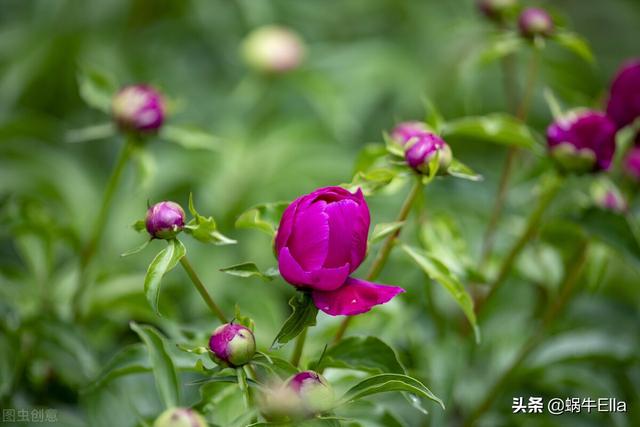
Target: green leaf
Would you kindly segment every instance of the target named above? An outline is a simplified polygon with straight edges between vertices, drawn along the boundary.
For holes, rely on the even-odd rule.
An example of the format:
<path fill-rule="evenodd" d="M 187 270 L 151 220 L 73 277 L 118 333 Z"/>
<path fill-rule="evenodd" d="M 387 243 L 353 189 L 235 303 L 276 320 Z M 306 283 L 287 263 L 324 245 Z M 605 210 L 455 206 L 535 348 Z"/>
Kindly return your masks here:
<path fill-rule="evenodd" d="M 386 237 L 390 235 L 400 229 L 404 225 L 404 221 L 398 221 L 400 222 L 381 223 L 375 225 L 370 239 L 370 243 L 375 243 L 382 240 Z"/>
<path fill-rule="evenodd" d="M 143 219 L 135 222 L 132 226 L 133 229 L 138 232 L 146 232 L 146 224 L 144 219 Z"/>
<path fill-rule="evenodd" d="M 167 125 L 162 127 L 161 137 L 169 141 L 180 145 L 184 148 L 191 150 L 216 150 L 219 148 L 220 142 L 218 138 L 202 130 L 185 126 Z"/>
<path fill-rule="evenodd" d="M 105 139 L 115 135 L 116 131 L 116 128 L 113 123 L 110 122 L 67 131 L 65 135 L 65 141 L 69 143 L 82 143 L 101 139 Z"/>
<path fill-rule="evenodd" d="M 564 48 L 572 52 L 587 62 L 592 64 L 596 62 L 592 51 L 587 41 L 582 37 L 576 33 L 565 31 L 557 31 L 551 38 Z"/>
<path fill-rule="evenodd" d="M 500 34 L 500 35 L 489 40 L 484 50 L 480 53 L 479 60 L 482 63 L 486 64 L 498 60 L 515 53 L 525 45 L 525 44 L 521 37 L 514 32 Z"/>
<path fill-rule="evenodd" d="M 355 175 L 351 183 L 341 185 L 351 191 L 353 191 L 359 187 L 365 195 L 370 195 L 390 185 L 399 176 L 400 172 L 398 169 L 390 167 L 375 167 L 365 172 L 361 171 Z"/>
<path fill-rule="evenodd" d="M 160 285 L 162 279 L 165 274 L 174 268 L 179 261 L 185 254 L 186 250 L 183 244 L 178 239 L 172 239 L 164 249 L 160 251 L 151 263 L 147 271 L 144 282 L 144 289 L 146 297 L 148 301 L 155 313 L 159 314 L 158 305 L 159 305 Z"/>
<path fill-rule="evenodd" d="M 120 255 L 121 257 L 125 257 L 138 253 L 147 247 L 151 241 L 152 240 L 147 240 L 137 247 L 125 252 Z"/>
<path fill-rule="evenodd" d="M 379 160 L 384 158 L 388 154 L 387 149 L 384 144 L 374 143 L 365 145 L 359 153 L 355 163 L 355 167 L 354 174 L 361 171 L 365 171 L 369 169 L 375 165 Z"/>
<path fill-rule="evenodd" d="M 175 407 L 180 405 L 180 386 L 176 369 L 172 360 L 167 350 L 164 339 L 156 329 L 150 326 L 144 325 L 139 325 L 134 322 L 130 322 L 131 329 L 136 332 L 147 347 L 149 360 L 151 363 L 158 391 L 166 408 Z"/>
<path fill-rule="evenodd" d="M 591 208 L 584 211 L 578 216 L 576 220 L 590 236 L 597 239 L 620 253 L 624 255 L 638 267 L 640 267 L 640 243 L 637 234 L 638 232 L 632 223 L 632 219 L 622 215 L 617 214 L 613 212 L 596 208 Z"/>
<path fill-rule="evenodd" d="M 457 277 L 448 269 L 446 265 L 435 258 L 432 254 L 412 248 L 403 244 L 401 247 L 418 266 L 433 280 L 439 283 L 445 288 L 458 304 L 461 308 L 472 326 L 475 334 L 476 342 L 480 342 L 480 331 L 478 327 L 473 305 L 473 301 L 471 297 Z"/>
<path fill-rule="evenodd" d="M 143 344 L 137 343 L 123 348 L 105 365 L 100 374 L 84 391 L 89 392 L 107 384 L 118 377 L 134 373 L 147 372 L 152 369 L 148 354 Z"/>
<path fill-rule="evenodd" d="M 240 215 L 236 221 L 235 226 L 238 228 L 255 228 L 264 232 L 271 236 L 274 236 L 283 213 L 286 208 L 290 203 L 288 202 L 274 202 L 272 203 L 267 203 L 254 206 Z"/>
<path fill-rule="evenodd" d="M 157 171 L 157 166 L 156 161 L 150 151 L 143 146 L 139 147 L 135 146 L 132 154 L 132 158 L 136 167 L 136 185 L 142 189 L 148 189 Z"/>
<path fill-rule="evenodd" d="M 209 353 L 209 349 L 207 347 L 203 346 L 193 346 L 185 344 L 177 344 L 176 346 L 178 349 L 187 353 L 195 354 L 200 355 Z"/>
<path fill-rule="evenodd" d="M 82 99 L 90 106 L 111 115 L 111 109 L 112 99 L 118 88 L 114 78 L 102 71 L 95 69 L 90 69 L 86 68 L 80 72 L 78 77 L 79 93 Z"/>
<path fill-rule="evenodd" d="M 18 368 L 19 352 L 19 340 L 3 331 L 0 335 L 0 347 L 2 350 L 0 353 L 0 399 L 1 399 L 8 395 L 12 388 Z"/>
<path fill-rule="evenodd" d="M 316 318 L 318 311 L 309 293 L 305 292 L 297 292 L 295 296 L 290 299 L 289 304 L 293 310 L 292 314 L 288 317 L 275 338 L 271 346 L 272 349 L 279 349 L 285 344 L 299 335 L 305 328 L 316 324 Z"/>
<path fill-rule="evenodd" d="M 395 351 L 388 345 L 376 337 L 369 336 L 367 337 L 350 337 L 342 340 L 337 344 L 327 350 L 319 365 L 314 369 L 331 368 L 341 368 L 359 370 L 377 374 L 382 373 L 390 373 L 405 374 L 405 370 L 399 361 Z"/>
<path fill-rule="evenodd" d="M 191 385 L 199 385 L 211 383 L 238 383 L 237 375 L 228 375 L 224 376 L 214 376 L 206 378 L 195 380 L 187 384 Z M 255 387 L 260 387 L 260 385 L 254 380 L 247 378 L 247 385 Z"/>
<path fill-rule="evenodd" d="M 445 409 L 444 403 L 427 388 L 426 386 L 416 379 L 409 376 L 400 374 L 387 373 L 370 377 L 365 379 L 347 391 L 342 397 L 339 402 L 340 405 L 350 403 L 362 398 L 379 393 L 390 392 L 408 392 L 414 395 L 426 398 L 435 402 Z"/>
<path fill-rule="evenodd" d="M 437 134 L 441 134 L 440 133 L 445 122 L 444 118 L 441 113 L 432 101 L 428 98 L 424 98 L 423 101 L 426 111 L 425 123 Z"/>
<path fill-rule="evenodd" d="M 460 139 L 464 140 L 469 139 L 482 140 L 493 143 L 509 146 L 513 146 L 533 150 L 539 147 L 539 146 L 531 130 L 524 124 L 514 117 L 504 114 L 496 113 L 490 115 L 474 117 L 466 117 L 450 121 L 444 125 L 442 135 L 444 139 Z"/>
<path fill-rule="evenodd" d="M 250 317 L 246 316 L 241 313 L 240 308 L 238 304 L 236 304 L 235 307 L 234 317 L 233 322 L 244 326 L 248 328 L 252 331 L 256 330 L 255 329 L 255 322 Z"/>
<path fill-rule="evenodd" d="M 246 278 L 253 277 L 257 277 L 265 281 L 270 281 L 278 275 L 277 269 L 270 269 L 264 272 L 260 271 L 256 264 L 251 262 L 245 262 L 220 269 L 219 271 L 235 276 Z"/>
<path fill-rule="evenodd" d="M 238 242 L 225 236 L 217 231 L 217 226 L 215 221 L 212 216 L 207 217 L 200 215 L 196 210 L 194 206 L 192 193 L 189 197 L 189 210 L 194 217 L 185 227 L 185 231 L 201 242 L 214 244 L 219 246 L 224 245 L 236 244 Z"/>
<path fill-rule="evenodd" d="M 454 158 L 451 163 L 447 169 L 447 173 L 455 177 L 469 180 L 474 181 L 482 181 L 482 176 L 476 173 L 470 168 L 461 162 Z"/>
<path fill-rule="evenodd" d="M 251 362 L 251 363 L 262 367 L 270 371 L 283 379 L 287 378 L 297 373 L 298 369 L 285 359 L 275 356 L 260 352 L 257 352 Z"/>

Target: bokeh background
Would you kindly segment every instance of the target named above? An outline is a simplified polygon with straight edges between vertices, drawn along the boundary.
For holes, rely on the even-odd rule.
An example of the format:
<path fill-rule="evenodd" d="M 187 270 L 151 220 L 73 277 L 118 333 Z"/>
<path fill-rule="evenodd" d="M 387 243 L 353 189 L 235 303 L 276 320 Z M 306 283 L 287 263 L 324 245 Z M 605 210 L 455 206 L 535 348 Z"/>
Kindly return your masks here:
<path fill-rule="evenodd" d="M 236 246 L 216 248 L 186 241 L 191 259 L 210 289 L 229 312 L 237 302 L 256 322 L 259 345 L 266 348 L 289 312 L 287 301 L 294 291 L 280 280 L 269 283 L 226 276 L 217 269 L 248 260 L 264 268 L 275 266 L 268 237 L 255 231 L 233 228 L 238 215 L 256 203 L 292 199 L 317 187 L 350 182 L 357 153 L 367 142 L 375 142 L 399 120 L 424 118 L 424 99 L 432 100 L 447 119 L 506 110 L 499 65 L 476 60 L 491 31 L 470 0 L 85 0 L 1 0 L 0 5 L 0 393 L 2 408 L 47 407 L 58 409 L 58 426 L 135 426 L 139 416 L 153 418 L 160 408 L 150 374 L 120 378 L 101 394 L 82 391 L 119 347 L 137 341 L 127 322 L 153 323 L 169 334 L 180 326 L 207 331 L 216 325 L 181 271 L 172 272 L 163 283 L 160 318 L 151 313 L 141 287 L 146 266 L 162 243 L 132 258 L 118 256 L 144 240 L 129 226 L 143 215 L 148 201 L 175 200 L 185 205 L 192 191 L 199 211 L 215 216 L 222 232 L 240 241 Z M 524 258 L 510 283 L 531 282 L 533 286 L 514 286 L 501 297 L 502 309 L 482 325 L 484 340 L 478 348 L 460 329 L 464 320 L 452 300 L 398 253 L 393 256 L 380 281 L 405 287 L 409 292 L 390 304 L 356 320 L 352 333 L 370 333 L 394 345 L 406 366 L 448 404 L 447 412 L 433 406 L 428 417 L 412 409 L 402 398 L 380 397 L 375 408 L 362 404 L 362 425 L 455 426 L 480 398 L 535 325 L 537 313 L 551 299 L 572 244 L 555 236 L 534 246 Z M 551 338 L 514 376 L 482 425 L 575 426 L 640 426 L 639 294 L 640 276 L 637 267 L 621 256 L 608 256 L 605 271 L 587 272 L 582 291 L 553 331 Z M 71 322 L 69 299 L 76 281 L 78 253 L 97 212 L 104 186 L 122 141 L 117 137 L 79 144 L 66 143 L 67 131 L 110 120 L 100 112 L 88 108 L 79 95 L 77 77 L 83 66 L 106 71 L 123 83 L 150 82 L 171 98 L 171 122 L 197 126 L 217 137 L 212 150 L 188 150 L 160 140 L 149 145 L 154 164 L 146 184 L 141 184 L 135 164 L 127 168 L 95 265 L 85 321 Z M 550 45 L 545 50 L 529 123 L 541 133 L 552 118 L 541 93 L 548 86 L 566 106 L 600 106 L 615 70 L 627 58 L 639 55 L 640 0 L 562 0 L 523 3 L 548 6 L 563 25 L 585 36 L 598 61 L 593 67 L 569 52 Z M 460 236 L 437 234 L 443 246 L 465 247 L 476 257 L 506 149 L 479 141 L 450 141 L 456 156 L 485 176 L 481 183 L 442 179 L 426 191 L 426 207 L 432 219 L 453 224 Z M 253 28 L 274 22 L 297 30 L 307 43 L 307 59 L 301 68 L 279 78 L 259 75 L 245 66 L 238 51 L 243 37 Z M 614 397 L 627 400 L 631 413 L 566 415 L 561 417 L 510 414 L 513 396 Z M 497 246 L 499 252 L 508 246 L 531 206 L 536 173 L 525 167 L 517 172 Z M 405 190 L 369 199 L 374 223 L 393 220 Z M 307 349 L 309 361 L 317 356 L 339 322 L 321 314 Z M 398 420 L 377 423 L 365 420 L 370 413 L 392 411 Z M 518 80 L 523 81 L 527 53 L 517 56 Z M 408 229 L 406 240 L 417 240 L 424 230 Z"/>

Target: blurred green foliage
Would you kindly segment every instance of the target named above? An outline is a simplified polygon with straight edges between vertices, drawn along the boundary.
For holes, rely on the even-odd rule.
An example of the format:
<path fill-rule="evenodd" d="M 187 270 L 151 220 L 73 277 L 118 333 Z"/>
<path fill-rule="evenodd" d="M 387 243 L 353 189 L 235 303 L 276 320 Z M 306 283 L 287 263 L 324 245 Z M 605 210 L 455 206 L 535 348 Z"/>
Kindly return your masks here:
<path fill-rule="evenodd" d="M 181 270 L 169 273 L 163 284 L 158 318 L 149 307 L 143 292 L 144 272 L 163 241 L 132 258 L 118 255 L 142 242 L 130 225 L 143 216 L 148 201 L 175 200 L 185 206 L 192 191 L 200 211 L 214 214 L 221 232 L 239 241 L 239 245 L 218 248 L 185 242 L 192 262 L 228 314 L 236 303 L 255 321 L 258 346 L 267 349 L 287 315 L 293 289 L 279 279 L 270 282 L 225 275 L 219 269 L 251 260 L 263 271 L 276 265 L 268 235 L 233 226 L 239 215 L 255 204 L 292 199 L 315 188 L 350 181 L 358 152 L 401 119 L 423 119 L 427 98 L 449 119 L 506 111 L 499 64 L 478 61 L 492 30 L 469 0 L 86 0 L 3 0 L 0 9 L 0 407 L 49 407 L 58 409 L 59 426 L 136 426 L 140 419 L 153 419 L 163 408 L 131 322 L 151 323 L 179 342 L 205 335 L 217 325 Z M 403 409 L 409 404 L 396 395 L 358 403 L 346 415 L 363 421 L 347 425 L 457 425 L 468 415 L 536 326 L 541 312 L 553 302 L 566 264 L 573 254 L 580 235 L 568 215 L 584 204 L 584 180 L 574 179 L 551 211 L 556 215 L 518 263 L 518 268 L 488 312 L 479 346 L 465 331 L 463 314 L 444 289 L 436 286 L 400 251 L 395 252 L 380 281 L 405 287 L 407 295 L 354 321 L 352 333 L 379 336 L 395 348 L 403 365 L 446 403 L 446 412 L 431 404 L 429 415 Z M 579 426 L 640 426 L 639 291 L 638 253 L 611 251 L 613 245 L 594 244 L 578 296 L 551 331 L 551 336 L 511 377 L 482 425 Z M 78 273 L 77 260 L 99 206 L 104 185 L 121 143 L 119 136 L 76 145 L 65 142 L 70 130 L 109 121 L 101 112 L 88 108 L 79 97 L 78 74 L 87 67 L 114 74 L 121 83 L 151 82 L 170 97 L 171 122 L 195 126 L 216 136 L 214 148 L 189 150 L 159 140 L 149 145 L 152 161 L 146 186 L 134 164 L 126 171 L 92 273 L 93 283 L 81 322 L 71 320 L 70 301 Z M 600 105 L 612 74 L 624 59 L 638 54 L 640 3 L 636 0 L 542 2 L 591 44 L 597 61 L 592 67 L 573 54 L 550 44 L 544 52 L 541 79 L 567 107 Z M 438 181 L 425 192 L 426 223 L 402 233 L 411 244 L 440 245 L 456 274 L 464 275 L 465 256 L 476 259 L 506 149 L 498 145 L 463 138 L 449 140 L 456 156 L 485 177 L 481 183 L 450 179 Z M 308 58 L 301 69 L 280 77 L 257 76 L 242 64 L 238 50 L 242 39 L 252 28 L 273 22 L 297 29 L 308 44 Z M 628 401 L 628 414 L 512 415 L 512 397 L 615 397 Z M 496 245 L 498 254 L 510 246 L 531 208 L 540 159 L 530 154 L 516 175 Z M 210 383 L 199 397 L 197 386 L 184 386 L 183 404 L 217 407 L 214 422 L 225 427 L 242 411 L 242 398 L 224 391 L 224 384 Z M 335 332 L 339 320 L 321 314 L 307 346 L 308 361 L 314 361 Z M 369 197 L 374 224 L 393 221 L 403 193 Z M 130 373 L 97 388 L 87 388 L 121 347 L 130 349 L 120 368 Z M 540 134 L 551 119 L 540 88 L 536 89 L 530 122 Z M 329 378 L 342 391 L 353 377 L 348 373 Z M 177 367 L 193 367 L 190 359 L 171 348 Z M 522 84 L 527 53 L 516 56 L 518 81 Z M 428 228 L 431 222 L 447 224 L 436 233 Z M 191 371 L 180 374 L 188 385 Z M 594 228 L 604 219 L 591 217 Z"/>

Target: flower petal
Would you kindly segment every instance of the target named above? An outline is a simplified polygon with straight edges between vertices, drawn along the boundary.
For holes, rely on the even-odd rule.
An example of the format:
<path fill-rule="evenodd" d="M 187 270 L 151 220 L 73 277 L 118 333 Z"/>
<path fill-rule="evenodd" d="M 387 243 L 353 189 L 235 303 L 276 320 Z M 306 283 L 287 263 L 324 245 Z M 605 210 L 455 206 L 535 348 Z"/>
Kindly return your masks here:
<path fill-rule="evenodd" d="M 368 215 L 364 216 L 360 207 L 356 201 L 350 199 L 346 199 L 328 204 L 325 211 L 329 219 L 329 231 L 328 254 L 324 264 L 327 267 L 335 267 L 343 264 L 349 262 L 353 270 L 357 269 L 366 255 L 368 227 Z"/>
<path fill-rule="evenodd" d="M 405 292 L 404 288 L 383 285 L 349 277 L 343 286 L 333 291 L 313 291 L 312 296 L 314 303 L 318 309 L 332 316 L 343 315 L 354 315 L 368 312 L 373 306 L 383 304 L 389 301 L 399 293 Z"/>
<path fill-rule="evenodd" d="M 304 210 L 299 210 L 295 218 L 293 228 L 287 246 L 293 256 L 306 272 L 318 269 L 322 267 L 327 256 L 329 241 L 329 216 L 325 213 L 326 203 L 322 201 L 317 201 Z"/>
<path fill-rule="evenodd" d="M 337 289 L 345 283 L 350 272 L 350 266 L 348 263 L 336 268 L 322 268 L 311 271 L 305 271 L 291 254 L 289 248 L 285 247 L 280 251 L 278 259 L 280 273 L 287 282 L 298 287 L 316 289 L 322 291 L 331 291 Z"/>

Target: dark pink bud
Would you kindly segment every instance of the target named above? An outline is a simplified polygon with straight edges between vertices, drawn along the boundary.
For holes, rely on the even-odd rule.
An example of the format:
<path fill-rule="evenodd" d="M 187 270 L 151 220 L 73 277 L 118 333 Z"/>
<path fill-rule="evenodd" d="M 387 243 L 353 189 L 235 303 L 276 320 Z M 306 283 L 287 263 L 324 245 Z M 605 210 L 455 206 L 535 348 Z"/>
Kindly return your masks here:
<path fill-rule="evenodd" d="M 278 258 L 279 270 L 283 278 L 289 283 L 299 288 L 312 291 L 312 297 L 317 308 L 331 315 L 351 315 L 366 312 L 376 305 L 386 303 L 404 289 L 359 281 L 348 276 L 360 266 L 366 256 L 368 232 L 370 225 L 370 212 L 361 190 L 354 193 L 340 187 L 325 187 L 300 197 L 291 203 L 283 213 L 275 239 L 274 249 Z"/>
<path fill-rule="evenodd" d="M 298 397 L 304 413 L 308 415 L 316 415 L 330 410 L 334 405 L 334 393 L 332 387 L 323 376 L 313 371 L 303 371 L 291 377 L 287 382 L 286 387 L 294 392 Z"/>
<path fill-rule="evenodd" d="M 239 324 L 230 323 L 224 324 L 215 329 L 209 340 L 209 347 L 212 356 L 217 363 L 233 367 L 237 367 L 247 364 L 253 357 L 256 350 L 255 338 L 253 332 L 248 328 Z"/>
<path fill-rule="evenodd" d="M 624 213 L 627 209 L 627 203 L 623 196 L 619 192 L 612 190 L 607 190 L 597 202 L 602 208 L 618 213 Z"/>
<path fill-rule="evenodd" d="M 609 169 L 616 147 L 615 142 L 616 126 L 606 115 L 600 112 L 589 110 L 578 110 L 568 114 L 554 122 L 547 130 L 547 140 L 551 155 L 565 171 L 578 173 L 591 172 Z"/>
<path fill-rule="evenodd" d="M 390 135 L 393 141 L 394 141 L 403 147 L 408 141 L 422 134 L 430 131 L 429 127 L 423 122 L 415 121 L 406 121 L 398 124 L 393 130 Z"/>
<path fill-rule="evenodd" d="M 431 162 L 438 156 L 438 170 L 442 172 L 446 171 L 452 160 L 452 153 L 447 143 L 440 137 L 432 133 L 423 133 L 418 135 L 407 145 L 405 153 L 405 159 L 410 167 L 420 173 L 429 173 Z"/>
<path fill-rule="evenodd" d="M 197 412 L 189 408 L 169 408 L 162 413 L 154 422 L 153 427 L 208 427 L 208 425 L 204 418 Z"/>
<path fill-rule="evenodd" d="M 172 239 L 183 230 L 185 223 L 185 212 L 179 204 L 169 201 L 163 201 L 152 206 L 148 209 L 145 221 L 146 228 L 148 232 L 153 238 L 164 239 Z"/>
<path fill-rule="evenodd" d="M 491 20 L 496 21 L 503 21 L 506 16 L 512 11 L 514 10 L 517 4 L 517 0 L 477 0 L 477 7 L 485 16 Z"/>
<path fill-rule="evenodd" d="M 624 127 L 634 122 L 640 115 L 640 59 L 634 59 L 625 64 L 618 72 L 611 86 L 607 109 L 607 114 L 615 121 L 618 128 Z"/>
<path fill-rule="evenodd" d="M 553 21 L 548 12 L 543 9 L 537 8 L 526 8 L 521 14 L 518 21 L 519 30 L 522 35 L 527 38 L 533 38 L 536 36 L 549 36 L 553 33 L 554 29 Z"/>
<path fill-rule="evenodd" d="M 626 174 L 636 182 L 640 183 L 640 146 L 633 146 L 628 152 L 624 160 L 624 170 Z"/>
<path fill-rule="evenodd" d="M 163 100 L 161 96 L 157 91 L 150 87 L 145 85 L 133 85 L 122 88 L 114 97 L 112 103 L 112 113 L 115 120 L 121 129 L 131 132 L 144 133 L 150 133 L 155 132 L 162 126 L 165 116 L 165 109 Z"/>

